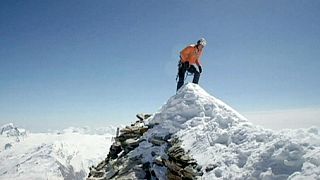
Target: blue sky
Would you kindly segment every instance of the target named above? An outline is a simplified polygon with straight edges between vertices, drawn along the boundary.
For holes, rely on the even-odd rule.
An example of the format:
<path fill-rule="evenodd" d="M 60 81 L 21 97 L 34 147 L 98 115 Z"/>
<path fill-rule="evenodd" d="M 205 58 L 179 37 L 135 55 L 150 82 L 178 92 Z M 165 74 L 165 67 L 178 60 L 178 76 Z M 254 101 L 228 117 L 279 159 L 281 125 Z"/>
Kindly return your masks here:
<path fill-rule="evenodd" d="M 180 49 L 204 36 L 208 42 L 202 58 L 203 68 L 200 84 L 207 92 L 221 99 L 241 113 L 252 112 L 315 108 L 320 108 L 320 30 L 320 1 L 316 0 L 301 1 L 297 0 L 240 1 L 236 0 L 226 1 L 219 0 L 183 1 L 128 0 L 112 1 L 55 1 L 37 0 L 27 1 L 5 0 L 0 2 L 0 124 L 12 122 L 30 129 L 37 130 L 52 128 L 60 128 L 69 126 L 123 124 L 134 121 L 136 112 L 155 112 L 175 93 L 178 56 Z"/>

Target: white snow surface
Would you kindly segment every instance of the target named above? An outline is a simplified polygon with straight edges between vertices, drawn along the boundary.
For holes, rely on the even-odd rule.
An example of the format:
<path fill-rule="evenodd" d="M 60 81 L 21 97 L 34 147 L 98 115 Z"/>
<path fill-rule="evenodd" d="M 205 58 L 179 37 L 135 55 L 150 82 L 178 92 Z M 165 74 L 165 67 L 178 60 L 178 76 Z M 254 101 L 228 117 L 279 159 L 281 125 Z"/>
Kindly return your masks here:
<path fill-rule="evenodd" d="M 184 86 L 172 97 L 168 101 L 160 110 L 151 117 L 149 123 L 160 123 L 144 135 L 147 140 L 153 136 L 165 136 L 170 133 L 178 137 L 182 142 L 183 147 L 202 167 L 204 174 L 201 178 L 210 180 L 215 179 L 260 179 L 264 180 L 279 179 L 301 180 L 308 179 L 320 179 L 320 138 L 318 129 L 314 127 L 306 129 L 274 131 L 253 125 L 244 117 L 220 100 L 210 95 L 199 86 L 195 84 L 189 83 Z M 156 152 L 162 156 L 166 157 L 164 146 L 153 146 L 147 141 L 143 141 L 135 151 L 130 154 L 133 156 L 142 155 L 144 161 L 152 162 L 156 157 L 151 157 L 151 151 Z M 156 174 L 164 174 L 166 169 L 159 167 L 154 167 Z M 211 171 L 207 172 L 204 170 L 210 165 L 218 166 Z M 161 178 L 165 179 L 165 175 Z"/>
<path fill-rule="evenodd" d="M 115 132 L 114 127 L 99 128 L 97 131 L 87 127 L 83 128 L 78 128 L 70 127 L 60 132 L 40 133 L 27 133 L 22 136 L 8 136 L 7 133 L 0 135 L 0 179 L 24 179 L 41 179 L 85 179 L 89 172 L 89 167 L 93 165 L 95 166 L 107 156 L 111 142 L 112 136 L 116 136 L 107 132 Z M 3 125 L 5 132 L 14 132 L 18 129 L 12 124 Z"/>

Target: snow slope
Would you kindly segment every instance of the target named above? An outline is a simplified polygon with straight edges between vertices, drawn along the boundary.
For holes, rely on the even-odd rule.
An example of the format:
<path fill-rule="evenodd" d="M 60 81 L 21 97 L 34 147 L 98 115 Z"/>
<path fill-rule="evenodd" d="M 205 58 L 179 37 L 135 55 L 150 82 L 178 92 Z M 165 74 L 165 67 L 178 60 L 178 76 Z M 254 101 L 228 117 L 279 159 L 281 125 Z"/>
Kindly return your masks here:
<path fill-rule="evenodd" d="M 85 179 L 89 171 L 89 167 L 96 164 L 105 158 L 109 150 L 111 143 L 111 138 L 116 134 L 112 134 L 117 130 L 113 127 L 100 128 L 96 131 L 89 128 L 73 128 L 73 127 L 66 129 L 61 132 L 49 133 L 28 133 L 22 134 L 16 131 L 18 128 L 14 127 L 13 124 L 3 125 L 3 132 L 10 132 L 0 136 L 0 179 Z M 13 136 L 7 136 L 7 134 L 13 134 Z M 113 132 L 111 134 L 107 132 Z"/>
<path fill-rule="evenodd" d="M 314 127 L 307 129 L 275 131 L 270 130 L 254 125 L 230 107 L 218 99 L 210 95 L 199 86 L 191 83 L 182 87 L 175 96 L 171 97 L 165 105 L 150 119 L 149 123 L 160 124 L 149 130 L 144 136 L 147 140 L 154 136 L 163 137 L 170 133 L 180 138 L 183 142 L 182 146 L 197 160 L 198 164 L 202 166 L 202 171 L 204 172 L 203 179 L 261 179 L 265 180 L 274 179 L 320 179 L 320 138 L 318 129 Z M 161 154 L 165 157 L 165 152 L 164 147 L 154 147 L 147 141 L 143 141 L 139 146 L 132 154 L 132 156 L 142 155 L 144 161 L 153 162 L 155 157 L 150 156 L 151 151 L 157 152 Z M 154 169 L 156 173 L 163 173 L 166 169 Z M 206 167 L 215 167 L 210 171 L 206 171 Z"/>

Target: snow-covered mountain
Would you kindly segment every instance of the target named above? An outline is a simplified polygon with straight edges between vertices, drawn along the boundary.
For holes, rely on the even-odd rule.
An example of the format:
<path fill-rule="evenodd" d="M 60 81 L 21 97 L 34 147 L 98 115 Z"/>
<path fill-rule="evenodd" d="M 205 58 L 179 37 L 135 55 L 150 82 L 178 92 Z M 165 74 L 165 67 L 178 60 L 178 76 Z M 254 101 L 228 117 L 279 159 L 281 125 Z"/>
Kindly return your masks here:
<path fill-rule="evenodd" d="M 30 133 L 16 127 L 12 124 L 3 125 L 0 130 L 0 179 L 73 179 L 86 179 L 90 166 L 94 165 L 105 158 L 109 150 L 109 147 L 112 142 L 112 137 L 115 136 L 116 128 L 111 126 L 97 129 L 71 127 L 61 131 L 46 133 Z"/>
<path fill-rule="evenodd" d="M 210 95 L 199 86 L 194 84 L 188 84 L 169 100 L 155 116 L 149 121 L 153 123 L 157 122 L 161 125 L 152 129 L 146 136 L 162 133 L 173 133 L 181 140 L 184 148 L 187 151 L 197 160 L 198 164 L 205 168 L 212 165 L 216 168 L 208 172 L 204 171 L 202 179 L 288 179 L 320 179 L 320 138 L 318 129 L 314 127 L 309 129 L 291 130 L 285 130 L 277 132 L 253 125 L 245 118 L 220 100 Z"/>
<path fill-rule="evenodd" d="M 256 179 L 269 180 L 280 180 L 284 179 L 297 180 L 311 179 L 320 180 L 320 139 L 319 130 L 314 127 L 307 129 L 274 131 L 255 126 L 233 109 L 220 100 L 210 95 L 199 86 L 194 84 L 187 84 L 180 89 L 176 95 L 172 96 L 160 110 L 144 122 L 145 124 L 141 130 L 149 128 L 142 136 L 125 133 L 136 131 L 137 127 L 123 129 L 119 139 L 121 145 L 113 144 L 115 151 L 108 156 L 117 158 L 102 162 L 90 172 L 92 180 L 96 177 L 129 178 L 170 179 L 174 177 L 178 179 L 189 177 L 200 177 L 207 180 L 222 179 L 252 180 Z M 178 148 L 176 158 L 171 161 L 169 153 L 173 151 L 169 137 L 179 138 L 184 151 Z M 192 160 L 191 165 L 182 166 L 175 162 L 179 157 L 181 161 L 189 161 L 185 156 L 192 156 L 197 164 Z M 130 165 L 131 159 L 138 159 L 142 162 Z M 196 171 L 201 170 L 200 176 Z M 187 151 L 187 155 L 182 154 Z"/>
<path fill-rule="evenodd" d="M 96 165 L 96 168 L 91 169 L 91 179 L 95 179 L 95 175 L 113 178 L 120 177 L 124 179 L 142 177 L 146 179 L 168 179 L 168 171 L 174 177 L 181 178 L 180 172 L 189 173 L 190 177 L 200 177 L 206 180 L 222 179 L 251 180 L 257 179 L 268 180 L 280 180 L 284 179 L 297 180 L 311 179 L 320 180 L 320 140 L 319 129 L 315 127 L 307 129 L 274 131 L 254 125 L 248 120 L 222 101 L 210 95 L 199 86 L 194 84 L 187 84 L 180 89 L 176 95 L 172 96 L 160 110 L 151 116 L 146 116 L 134 126 L 128 126 L 122 130 L 117 142 L 112 144 L 111 140 L 115 133 L 115 128 L 103 128 L 95 131 L 88 128 L 76 128 L 72 127 L 61 131 L 46 133 L 32 133 L 16 128 L 11 124 L 0 127 L 0 179 L 84 179 L 88 174 L 90 166 Z M 191 163 L 182 168 L 169 159 L 174 151 L 177 158 Z M 176 138 L 179 145 L 175 149 L 171 149 L 177 145 L 172 145 Z M 111 144 L 110 155 L 106 158 Z"/>
<path fill-rule="evenodd" d="M 26 130 L 24 129 L 19 129 L 12 124 L 14 123 L 8 123 L 10 124 L 6 124 L 0 127 L 0 135 L 10 137 L 14 137 L 25 136 L 26 134 Z"/>

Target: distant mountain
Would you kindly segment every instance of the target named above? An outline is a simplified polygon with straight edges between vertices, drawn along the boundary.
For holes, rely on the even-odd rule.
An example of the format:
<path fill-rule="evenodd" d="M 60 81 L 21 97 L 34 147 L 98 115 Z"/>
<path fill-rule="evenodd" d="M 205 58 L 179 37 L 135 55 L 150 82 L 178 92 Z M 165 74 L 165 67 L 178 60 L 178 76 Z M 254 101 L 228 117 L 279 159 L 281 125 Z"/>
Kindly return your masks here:
<path fill-rule="evenodd" d="M 46 133 L 30 133 L 16 127 L 11 123 L 1 126 L 0 130 L 1 134 L 0 139 L 0 179 L 24 179 L 78 179 L 85 179 L 88 173 L 88 168 L 93 165 L 104 159 L 109 150 L 109 147 L 112 142 L 112 137 L 115 136 L 116 128 L 112 126 L 108 127 L 102 127 L 98 129 L 92 129 L 87 127 L 83 128 L 79 128 L 71 127 L 64 130 Z"/>
<path fill-rule="evenodd" d="M 0 127 L 0 135 L 9 137 L 12 136 L 16 137 L 21 136 L 25 136 L 26 134 L 26 130 L 24 129 L 19 129 L 12 124 L 14 123 L 8 123 L 10 124 L 6 124 Z"/>

